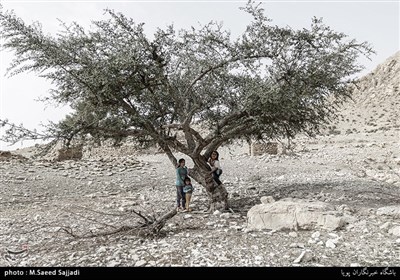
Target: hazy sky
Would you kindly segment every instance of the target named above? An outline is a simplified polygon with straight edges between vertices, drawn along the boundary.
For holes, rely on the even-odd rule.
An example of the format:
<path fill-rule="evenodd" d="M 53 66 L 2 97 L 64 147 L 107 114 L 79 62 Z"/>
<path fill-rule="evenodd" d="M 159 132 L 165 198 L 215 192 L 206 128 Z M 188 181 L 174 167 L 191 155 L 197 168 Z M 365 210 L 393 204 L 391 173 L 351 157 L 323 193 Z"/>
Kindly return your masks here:
<path fill-rule="evenodd" d="M 223 23 L 226 29 L 229 29 L 234 37 L 240 35 L 251 18 L 247 13 L 239 10 L 239 6 L 244 6 L 247 1 L 74 1 L 8 1 L 0 0 L 4 10 L 12 10 L 28 24 L 37 21 L 41 23 L 45 32 L 55 34 L 61 29 L 59 20 L 68 23 L 75 21 L 86 27 L 90 27 L 90 21 L 104 18 L 104 9 L 109 8 L 133 18 L 137 22 L 144 22 L 146 32 L 151 36 L 156 27 L 163 28 L 167 25 L 173 23 L 176 29 L 204 24 L 212 20 Z M 372 61 L 364 59 L 359 61 L 367 67 L 361 74 L 368 73 L 390 56 L 400 50 L 400 1 L 256 1 L 261 2 L 267 16 L 273 20 L 272 24 L 283 26 L 288 25 L 295 29 L 309 28 L 312 16 L 322 17 L 325 24 L 356 39 L 360 42 L 369 41 L 377 53 L 372 57 Z M 50 82 L 38 77 L 33 73 L 25 73 L 9 78 L 5 76 L 5 72 L 13 57 L 12 53 L 1 50 L 0 87 L 0 119 L 6 118 L 17 124 L 23 123 L 27 128 L 40 130 L 40 123 L 46 123 L 50 120 L 56 122 L 65 116 L 69 108 L 55 108 L 35 100 L 40 97 L 46 96 L 51 86 Z M 10 147 L 5 143 L 0 141 L 0 150 L 9 150 L 33 144 L 26 141 Z"/>

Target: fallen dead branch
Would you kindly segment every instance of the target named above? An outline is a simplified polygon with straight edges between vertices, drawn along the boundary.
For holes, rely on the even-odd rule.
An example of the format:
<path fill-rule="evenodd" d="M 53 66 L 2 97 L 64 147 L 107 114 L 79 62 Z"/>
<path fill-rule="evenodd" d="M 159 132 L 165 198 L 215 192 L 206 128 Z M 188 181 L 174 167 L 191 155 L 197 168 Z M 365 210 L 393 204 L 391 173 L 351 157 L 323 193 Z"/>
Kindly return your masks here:
<path fill-rule="evenodd" d="M 143 236 L 153 236 L 157 235 L 164 226 L 166 222 L 177 214 L 176 208 L 159 217 L 151 217 L 138 211 L 134 210 L 130 211 L 142 219 L 144 221 L 138 223 L 137 225 L 131 226 L 124 225 L 119 227 L 110 224 L 106 224 L 103 222 L 97 222 L 103 225 L 113 228 L 112 230 L 102 231 L 95 233 L 92 231 L 86 234 L 81 235 L 76 233 L 69 227 L 61 227 L 60 230 L 75 238 L 90 238 L 102 236 L 106 236 L 124 232 L 134 232 Z M 88 218 L 90 221 L 96 221 L 92 218 Z"/>

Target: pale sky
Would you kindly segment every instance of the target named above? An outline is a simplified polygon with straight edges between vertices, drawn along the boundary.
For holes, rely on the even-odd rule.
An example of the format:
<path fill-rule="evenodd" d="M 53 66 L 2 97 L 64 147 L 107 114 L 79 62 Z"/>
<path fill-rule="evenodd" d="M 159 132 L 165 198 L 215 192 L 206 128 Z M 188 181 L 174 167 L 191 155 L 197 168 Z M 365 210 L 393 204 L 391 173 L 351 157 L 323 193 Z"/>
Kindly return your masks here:
<path fill-rule="evenodd" d="M 104 8 L 110 8 L 117 12 L 121 12 L 139 22 L 145 22 L 145 30 L 150 37 L 157 27 L 163 28 L 173 22 L 176 29 L 205 24 L 212 20 L 223 23 L 226 29 L 230 30 L 234 38 L 241 34 L 251 19 L 250 15 L 238 9 L 248 1 L 70 1 L 12 1 L 0 0 L 4 10 L 12 10 L 29 25 L 36 20 L 41 23 L 45 33 L 55 34 L 62 29 L 58 19 L 66 23 L 77 22 L 85 27 L 89 27 L 92 20 L 98 20 L 104 18 Z M 331 27 L 336 31 L 342 32 L 359 41 L 368 41 L 373 47 L 377 54 L 371 57 L 372 61 L 364 59 L 359 61 L 367 68 L 360 75 L 367 74 L 387 58 L 400 50 L 400 0 L 396 1 L 261 1 L 266 15 L 273 20 L 272 24 L 283 26 L 290 26 L 295 29 L 309 28 L 312 16 L 322 17 L 325 24 Z M 69 110 L 64 108 L 50 106 L 36 100 L 40 97 L 47 96 L 51 86 L 50 82 L 38 77 L 33 73 L 25 73 L 9 78 L 5 76 L 5 70 L 10 64 L 14 54 L 1 50 L 0 85 L 0 119 L 9 119 L 12 123 L 21 124 L 30 129 L 36 128 L 40 131 L 40 123 L 46 124 L 49 120 L 56 122 L 64 117 Z M 28 141 L 11 146 L 6 143 L 0 141 L 0 150 L 10 150 L 34 144 Z"/>

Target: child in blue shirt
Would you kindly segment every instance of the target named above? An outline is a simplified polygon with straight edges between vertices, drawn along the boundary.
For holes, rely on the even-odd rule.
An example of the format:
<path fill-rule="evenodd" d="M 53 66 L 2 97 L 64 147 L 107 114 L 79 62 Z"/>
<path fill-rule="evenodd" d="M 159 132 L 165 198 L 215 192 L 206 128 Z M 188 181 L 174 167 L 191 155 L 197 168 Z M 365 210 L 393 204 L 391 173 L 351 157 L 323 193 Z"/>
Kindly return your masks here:
<path fill-rule="evenodd" d="M 191 211 L 193 210 L 189 208 L 189 206 L 191 199 L 192 194 L 194 190 L 194 188 L 192 184 L 191 183 L 191 179 L 188 177 L 187 176 L 184 180 L 184 184 L 183 191 L 185 194 L 186 203 L 185 206 L 186 206 L 184 211 Z"/>

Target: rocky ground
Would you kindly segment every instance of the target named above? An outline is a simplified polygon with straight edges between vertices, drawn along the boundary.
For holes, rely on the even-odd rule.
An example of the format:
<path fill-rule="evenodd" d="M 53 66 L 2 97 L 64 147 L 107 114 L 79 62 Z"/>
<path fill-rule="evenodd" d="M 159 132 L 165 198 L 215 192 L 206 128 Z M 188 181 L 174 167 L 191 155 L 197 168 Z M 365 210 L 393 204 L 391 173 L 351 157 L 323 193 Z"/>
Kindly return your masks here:
<path fill-rule="evenodd" d="M 286 154 L 250 156 L 248 145 L 233 145 L 219 148 L 224 173 L 221 178 L 229 193 L 230 211 L 224 212 L 204 213 L 208 205 L 207 197 L 201 186 L 195 183 L 192 207 L 194 212 L 180 213 L 168 220 L 158 236 L 146 237 L 132 230 L 109 235 L 103 233 L 115 231 L 122 226 L 134 226 L 142 219 L 134 211 L 158 217 L 173 209 L 175 202 L 175 170 L 165 155 L 153 152 L 138 153 L 133 149 L 88 151 L 80 162 L 71 160 L 55 162 L 32 158 L 32 149 L 12 151 L 14 155 L 0 153 L 0 266 L 199 266 L 400 266 L 400 152 L 399 93 L 400 51 L 361 81 L 354 103 L 343 108 L 340 121 L 332 125 L 326 134 L 312 139 L 299 137 L 295 139 L 293 150 Z M 337 231 L 318 228 L 307 230 L 249 230 L 248 223 L 248 209 L 260 203 L 263 196 L 271 196 L 276 200 L 287 198 L 299 198 L 326 202 L 351 215 L 353 219 Z M 193 164 L 186 157 L 189 168 Z M 16 156 L 25 155 L 28 159 Z"/>
<path fill-rule="evenodd" d="M 396 266 L 400 265 L 400 234 L 396 228 L 399 224 L 397 211 L 382 216 L 380 209 L 386 206 L 400 206 L 400 147 L 398 131 L 381 133 L 367 133 L 321 136 L 314 139 L 298 139 L 293 153 L 289 155 L 276 155 L 248 156 L 248 146 L 233 146 L 220 148 L 224 170 L 223 181 L 230 194 L 231 210 L 225 213 L 202 213 L 207 207 L 207 197 L 201 186 L 195 184 L 196 189 L 193 198 L 193 212 L 178 214 L 169 220 L 159 236 L 146 238 L 132 232 L 87 238 L 77 238 L 73 236 L 109 232 L 123 225 L 133 225 L 141 219 L 130 210 L 159 216 L 173 208 L 175 203 L 174 169 L 164 154 L 143 154 L 114 157 L 102 155 L 77 161 L 52 162 L 41 160 L 10 158 L 1 162 L 0 215 L 0 266 Z M 339 230 L 331 231 L 320 229 L 292 231 L 251 230 L 247 229 L 247 211 L 264 196 L 272 196 L 276 200 L 289 197 L 310 199 L 327 202 L 339 207 L 346 208 L 356 219 Z"/>

